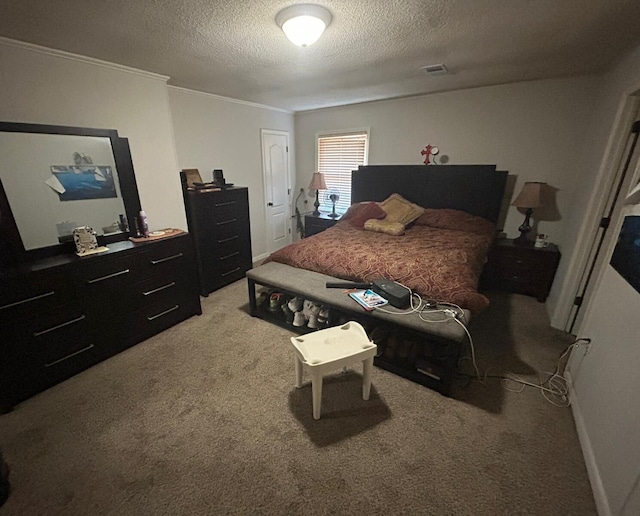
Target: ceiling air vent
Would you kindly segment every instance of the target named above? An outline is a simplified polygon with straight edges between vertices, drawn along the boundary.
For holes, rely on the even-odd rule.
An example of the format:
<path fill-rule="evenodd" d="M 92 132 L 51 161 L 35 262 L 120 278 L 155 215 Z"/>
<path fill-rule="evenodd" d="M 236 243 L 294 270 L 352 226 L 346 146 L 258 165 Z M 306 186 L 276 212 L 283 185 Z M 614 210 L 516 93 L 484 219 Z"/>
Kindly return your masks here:
<path fill-rule="evenodd" d="M 434 76 L 437 75 L 443 75 L 448 73 L 448 71 L 444 64 L 433 64 L 435 65 L 430 65 L 422 67 L 421 70 L 422 70 L 428 75 Z"/>

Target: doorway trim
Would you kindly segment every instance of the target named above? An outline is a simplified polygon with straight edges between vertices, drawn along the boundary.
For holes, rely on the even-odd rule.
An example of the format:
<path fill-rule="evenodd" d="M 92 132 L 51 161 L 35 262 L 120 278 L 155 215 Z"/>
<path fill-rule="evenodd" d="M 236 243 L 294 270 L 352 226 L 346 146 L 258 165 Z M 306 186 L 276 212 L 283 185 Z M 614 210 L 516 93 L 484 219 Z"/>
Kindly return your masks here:
<path fill-rule="evenodd" d="M 615 186 L 616 177 L 623 164 L 631 128 L 638 115 L 640 107 L 640 92 L 636 91 L 626 96 L 620 105 L 612 126 L 601 162 L 598 175 L 588 201 L 589 208 L 579 232 L 571 261 L 568 268 L 551 321 L 553 327 L 568 331 L 572 324 L 575 297 L 590 265 L 589 259 L 600 224 L 602 215 L 605 211 L 612 190 Z M 600 263 L 594 270 L 589 282 L 591 286 L 596 284 L 606 264 Z M 581 309 L 583 314 L 587 313 L 593 288 L 587 288 Z M 609 233 L 602 244 L 604 250 L 610 243 L 612 237 Z M 582 320 L 571 330 L 576 335 Z"/>

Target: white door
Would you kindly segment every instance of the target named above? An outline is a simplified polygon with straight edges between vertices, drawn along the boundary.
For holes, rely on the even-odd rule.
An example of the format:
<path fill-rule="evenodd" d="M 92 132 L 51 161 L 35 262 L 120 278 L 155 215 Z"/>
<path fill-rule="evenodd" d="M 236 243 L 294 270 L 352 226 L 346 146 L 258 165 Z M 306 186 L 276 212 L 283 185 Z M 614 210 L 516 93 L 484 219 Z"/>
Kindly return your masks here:
<path fill-rule="evenodd" d="M 265 187 L 266 241 L 267 251 L 271 253 L 283 247 L 291 242 L 291 234 L 290 223 L 291 219 L 290 208 L 291 204 L 290 198 L 289 159 L 288 149 L 289 145 L 289 132 L 261 129 L 264 183 Z"/>

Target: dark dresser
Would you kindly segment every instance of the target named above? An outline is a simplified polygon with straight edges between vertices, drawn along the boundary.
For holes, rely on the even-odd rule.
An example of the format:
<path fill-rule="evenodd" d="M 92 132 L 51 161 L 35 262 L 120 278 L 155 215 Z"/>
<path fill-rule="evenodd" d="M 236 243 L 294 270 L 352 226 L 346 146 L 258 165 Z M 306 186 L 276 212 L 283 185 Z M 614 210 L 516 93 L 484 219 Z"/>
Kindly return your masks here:
<path fill-rule="evenodd" d="M 74 254 L 60 255 L 28 262 L 14 268 L 3 270 L 0 278 L 0 408 L 4 412 L 10 410 L 14 404 L 194 315 L 202 313 L 198 294 L 193 247 L 189 234 L 182 234 L 174 237 L 138 244 L 127 241 L 109 243 L 107 252 L 79 258 Z"/>
<path fill-rule="evenodd" d="M 489 253 L 488 261 L 483 274 L 483 285 L 490 288 L 497 288 L 516 293 L 534 296 L 541 302 L 545 301 L 550 291 L 561 256 L 559 249 L 554 243 L 542 248 L 535 248 L 533 242 L 529 241 L 521 243 L 516 240 L 506 239 L 498 239 Z"/>
<path fill-rule="evenodd" d="M 187 188 L 183 179 L 183 193 L 189 230 L 195 244 L 200 294 L 205 297 L 211 292 L 244 277 L 247 270 L 252 267 L 252 261 L 248 193 L 248 187 L 232 187 L 221 189 L 212 188 L 199 190 Z"/>

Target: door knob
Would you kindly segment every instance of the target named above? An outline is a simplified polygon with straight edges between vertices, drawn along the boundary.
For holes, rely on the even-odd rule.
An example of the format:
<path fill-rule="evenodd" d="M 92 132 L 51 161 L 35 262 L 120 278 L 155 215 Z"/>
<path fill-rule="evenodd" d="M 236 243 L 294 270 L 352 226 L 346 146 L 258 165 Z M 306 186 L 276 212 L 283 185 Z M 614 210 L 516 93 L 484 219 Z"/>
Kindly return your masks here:
<path fill-rule="evenodd" d="M 273 206 L 273 203 L 272 202 L 268 202 L 268 206 L 271 206 L 269 207 Z"/>

